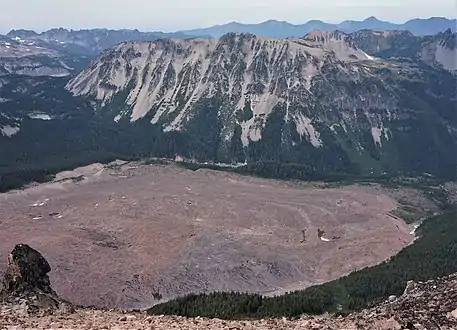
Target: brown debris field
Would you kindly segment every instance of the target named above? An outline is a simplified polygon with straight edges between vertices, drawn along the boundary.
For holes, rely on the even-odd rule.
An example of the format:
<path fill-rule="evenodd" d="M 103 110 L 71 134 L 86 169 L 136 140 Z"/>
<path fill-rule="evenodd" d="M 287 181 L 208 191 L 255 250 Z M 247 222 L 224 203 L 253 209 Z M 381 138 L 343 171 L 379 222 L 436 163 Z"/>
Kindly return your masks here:
<path fill-rule="evenodd" d="M 59 174 L 53 182 L 38 185 L 0 195 L 0 256 L 6 257 L 16 243 L 26 243 L 38 249 L 52 265 L 51 282 L 58 294 L 73 303 L 100 307 L 145 308 L 159 302 L 194 292 L 230 291 L 255 292 L 272 295 L 303 288 L 337 278 L 357 269 L 378 263 L 390 257 L 414 240 L 410 227 L 400 219 L 388 214 L 399 206 L 389 193 L 378 187 L 356 185 L 334 188 L 325 188 L 243 176 L 231 173 L 203 170 L 192 171 L 171 165 L 140 165 L 135 162 L 114 166 L 94 165 Z"/>

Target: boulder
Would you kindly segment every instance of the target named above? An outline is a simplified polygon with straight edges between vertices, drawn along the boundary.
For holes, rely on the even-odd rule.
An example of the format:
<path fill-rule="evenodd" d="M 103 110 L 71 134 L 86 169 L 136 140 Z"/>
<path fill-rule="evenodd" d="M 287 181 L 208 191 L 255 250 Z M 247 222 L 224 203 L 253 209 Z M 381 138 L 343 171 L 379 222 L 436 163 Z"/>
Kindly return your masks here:
<path fill-rule="evenodd" d="M 417 286 L 417 283 L 411 280 L 412 281 L 408 281 L 405 289 L 403 293 L 403 296 L 407 295 L 413 291 Z"/>
<path fill-rule="evenodd" d="M 8 258 L 7 268 L 2 281 L 0 289 L 0 300 L 7 303 L 24 306 L 28 312 L 42 310 L 57 309 L 61 311 L 68 312 L 74 310 L 71 304 L 59 298 L 57 294 L 52 288 L 48 274 L 52 269 L 46 259 L 37 251 L 25 244 L 17 244 L 14 248 Z"/>
<path fill-rule="evenodd" d="M 3 279 L 3 288 L 0 294 L 0 296 L 12 295 L 16 295 L 28 292 L 29 291 L 43 291 L 41 292 L 56 295 L 56 294 L 51 287 L 49 278 L 47 274 L 51 271 L 51 267 L 44 257 L 37 251 L 25 244 L 17 244 L 14 248 L 10 255 L 8 257 L 8 263 L 6 272 Z"/>

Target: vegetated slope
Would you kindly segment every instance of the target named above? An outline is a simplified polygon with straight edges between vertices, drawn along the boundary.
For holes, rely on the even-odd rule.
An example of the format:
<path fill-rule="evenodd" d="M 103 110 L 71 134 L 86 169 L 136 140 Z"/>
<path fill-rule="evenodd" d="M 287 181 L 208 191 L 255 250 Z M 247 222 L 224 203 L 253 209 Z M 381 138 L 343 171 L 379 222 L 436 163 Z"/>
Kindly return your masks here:
<path fill-rule="evenodd" d="M 130 123 L 115 123 L 106 114 L 95 112 L 90 102 L 79 97 L 75 97 L 64 88 L 69 78 L 41 77 L 30 77 L 15 75 L 0 77 L 0 192 L 19 187 L 32 181 L 41 182 L 48 179 L 57 172 L 96 162 L 107 162 L 117 159 L 136 159 L 153 156 L 174 157 L 175 152 L 172 141 L 146 122 Z"/>
<path fill-rule="evenodd" d="M 220 37 L 228 33 L 234 32 L 241 33 L 252 33 L 260 36 L 277 37 L 275 38 L 301 37 L 315 29 L 330 31 L 340 30 L 349 33 L 365 29 L 376 30 L 401 30 L 408 31 L 415 35 L 420 36 L 432 35 L 451 29 L 456 33 L 456 20 L 442 17 L 432 17 L 425 19 L 413 19 L 401 24 L 396 24 L 389 22 L 380 20 L 372 16 L 362 21 L 351 20 L 347 20 L 337 24 L 328 23 L 318 20 L 312 20 L 302 24 L 296 25 L 283 21 L 270 20 L 257 24 L 245 24 L 234 22 L 215 26 L 207 28 L 182 31 L 182 33 L 191 36 L 205 36 Z"/>
<path fill-rule="evenodd" d="M 408 280 L 418 280 L 422 281 L 450 274 L 457 271 L 457 238 L 455 234 L 457 227 L 457 215 L 455 210 L 445 214 L 427 219 L 421 226 L 417 233 L 419 237 L 416 242 L 389 260 L 376 266 L 358 271 L 332 282 L 276 297 L 266 298 L 259 295 L 252 295 L 236 293 L 216 293 L 208 295 L 192 295 L 152 307 L 148 312 L 152 314 L 174 314 L 186 316 L 203 316 L 223 318 L 260 318 L 276 316 L 299 316 L 304 313 L 318 314 L 328 311 L 350 311 L 362 308 L 373 302 L 391 295 L 400 295 L 403 291 Z"/>
<path fill-rule="evenodd" d="M 341 32 L 314 31 L 301 39 L 272 39 L 243 34 L 229 34 L 219 39 L 163 40 L 151 43 L 126 43 L 118 45 L 105 52 L 66 86 L 73 94 L 88 97 L 96 101 L 100 112 L 108 114 L 116 123 L 150 121 L 151 126 L 173 137 L 176 151 L 184 156 L 205 160 L 229 162 L 257 162 L 294 163 L 304 165 L 309 173 L 375 173 L 390 172 L 421 173 L 426 172 L 446 177 L 455 177 L 457 155 L 449 150 L 456 150 L 456 77 L 440 65 L 430 66 L 421 59 L 398 60 L 374 58 L 359 48 L 351 36 Z"/>

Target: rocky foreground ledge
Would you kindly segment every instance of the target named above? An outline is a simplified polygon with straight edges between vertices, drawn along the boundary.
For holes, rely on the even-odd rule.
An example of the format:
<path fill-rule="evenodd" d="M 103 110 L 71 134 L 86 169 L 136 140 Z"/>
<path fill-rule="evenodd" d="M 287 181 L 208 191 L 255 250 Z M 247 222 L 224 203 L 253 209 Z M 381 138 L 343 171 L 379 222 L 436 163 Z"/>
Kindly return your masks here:
<path fill-rule="evenodd" d="M 349 315 L 345 317 L 329 315 L 319 316 L 304 316 L 299 319 L 290 320 L 285 318 L 279 319 L 240 321 L 229 321 L 201 318 L 187 318 L 175 316 L 149 316 L 143 313 L 126 312 L 114 310 L 100 310 L 76 307 L 58 297 L 51 287 L 48 274 L 52 268 L 41 254 L 27 245 L 21 244 L 15 247 L 8 258 L 8 267 L 0 288 L 0 329 L 143 329 L 233 329 L 250 329 L 357 330 L 398 330 L 405 329 L 430 330 L 434 329 L 447 330 L 457 330 L 457 274 L 436 280 L 416 283 L 410 281 L 402 297 L 393 297 L 373 308 Z"/>

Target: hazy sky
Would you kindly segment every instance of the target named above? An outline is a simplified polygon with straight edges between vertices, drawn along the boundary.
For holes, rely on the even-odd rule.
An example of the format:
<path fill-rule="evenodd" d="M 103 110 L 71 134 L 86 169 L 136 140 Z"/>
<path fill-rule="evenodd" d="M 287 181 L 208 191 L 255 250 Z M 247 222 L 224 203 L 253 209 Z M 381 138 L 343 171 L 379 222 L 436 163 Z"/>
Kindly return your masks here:
<path fill-rule="evenodd" d="M 162 30 L 167 31 L 203 27 L 235 21 L 246 23 L 255 23 L 271 19 L 286 20 L 293 23 L 303 23 L 311 19 L 319 19 L 331 22 L 337 22 L 347 19 L 361 19 L 371 16 L 395 22 L 401 22 L 414 17 L 424 17 L 437 16 L 456 17 L 457 0 L 316 0 L 312 1 L 302 0 L 130 0 L 0 0 L 0 31 L 4 32 L 13 28 L 25 28 L 41 30 L 53 27 L 80 28 L 105 27 L 110 28 L 137 28 L 141 30 Z"/>

